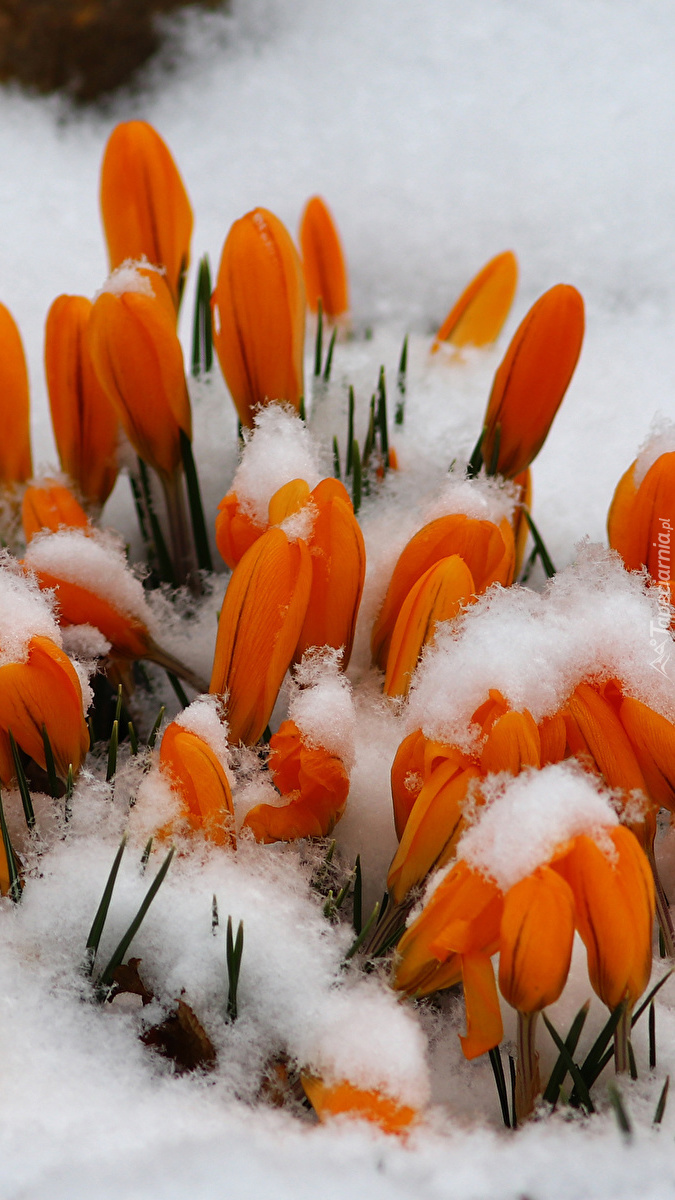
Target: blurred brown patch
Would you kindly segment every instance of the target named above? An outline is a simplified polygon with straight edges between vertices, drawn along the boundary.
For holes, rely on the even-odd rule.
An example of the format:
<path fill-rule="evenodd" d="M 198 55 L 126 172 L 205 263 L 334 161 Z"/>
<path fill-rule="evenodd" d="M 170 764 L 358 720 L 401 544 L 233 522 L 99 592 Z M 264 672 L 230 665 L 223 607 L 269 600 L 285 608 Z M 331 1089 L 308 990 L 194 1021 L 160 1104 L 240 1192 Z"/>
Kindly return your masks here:
<path fill-rule="evenodd" d="M 159 47 L 162 39 L 154 18 L 189 6 L 187 0 L 0 0 L 0 81 L 15 80 L 40 92 L 66 91 L 76 101 L 85 103 L 112 91 L 130 80 L 134 73 Z M 223 6 L 220 0 L 198 0 L 196 7 L 215 9 Z"/>

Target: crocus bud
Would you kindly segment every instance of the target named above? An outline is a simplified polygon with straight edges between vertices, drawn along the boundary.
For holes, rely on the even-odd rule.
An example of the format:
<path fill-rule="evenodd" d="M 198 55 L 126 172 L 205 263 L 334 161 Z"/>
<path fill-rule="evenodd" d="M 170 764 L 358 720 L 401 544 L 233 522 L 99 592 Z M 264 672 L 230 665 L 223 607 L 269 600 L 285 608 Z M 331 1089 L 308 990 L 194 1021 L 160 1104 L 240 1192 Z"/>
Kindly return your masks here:
<path fill-rule="evenodd" d="M 77 773 L 89 747 L 89 735 L 83 714 L 81 685 L 77 674 L 67 655 L 49 637 L 35 636 L 28 643 L 26 660 L 0 665 L 0 727 L 12 733 L 18 745 L 45 770 L 46 766 L 43 729 L 48 733 L 58 776 L 66 780 L 70 764 Z"/>
<path fill-rule="evenodd" d="M 505 895 L 500 934 L 499 988 L 506 1001 L 521 1013 L 534 1013 L 555 1002 L 561 994 L 569 973 L 574 935 L 574 899 L 571 889 L 562 877 L 548 866 L 541 866 L 510 888 Z"/>
<path fill-rule="evenodd" d="M 251 546 L 234 570 L 226 592 L 220 616 L 210 691 L 220 695 L 227 693 L 226 708 L 230 741 L 251 744 L 257 742 L 267 726 L 283 678 L 291 662 L 305 615 L 311 587 L 311 565 L 309 551 L 303 539 L 292 543 L 279 527 L 267 531 Z"/>
<path fill-rule="evenodd" d="M 89 525 L 88 517 L 72 493 L 70 489 L 47 478 L 41 486 L 33 485 L 26 488 L 22 502 L 22 522 L 25 540 L 28 544 L 35 534 L 46 528 L 54 533 L 61 528 L 81 528 L 86 529 Z"/>
<path fill-rule="evenodd" d="M 610 546 L 621 554 L 627 569 L 636 571 L 645 566 L 653 579 L 671 595 L 675 578 L 672 542 L 675 519 L 675 451 L 659 455 L 646 472 L 638 485 L 635 480 L 637 463 L 633 463 L 618 484 L 608 516 L 608 532 Z"/>
<path fill-rule="evenodd" d="M 176 308 L 179 304 L 190 257 L 190 244 L 193 222 L 192 209 L 180 175 L 168 147 L 152 126 L 143 121 L 129 121 L 117 125 L 109 138 L 102 163 L 100 196 L 102 216 L 112 271 L 127 259 L 146 259 L 165 268 Z"/>
<path fill-rule="evenodd" d="M 317 311 L 320 298 L 324 315 L 331 321 L 346 315 L 349 309 L 347 271 L 338 233 L 330 211 L 320 196 L 314 196 L 307 202 L 302 216 L 300 228 L 300 244 L 308 307 L 313 314 Z"/>
<path fill-rule="evenodd" d="M 488 472 L 513 478 L 525 469 L 539 453 L 572 377 L 580 353 L 584 332 L 584 306 L 582 297 L 574 287 L 561 284 L 544 293 L 530 310 L 517 330 L 495 375 L 484 423 L 485 431 L 482 443 L 482 456 Z"/>
<path fill-rule="evenodd" d="M 212 746 L 199 734 L 183 726 L 179 718 L 168 726 L 164 733 L 160 749 L 160 768 L 168 777 L 181 798 L 184 818 L 192 829 L 202 829 L 207 838 L 219 845 L 235 847 L 234 814 L 230 785 L 220 760 Z"/>
<path fill-rule="evenodd" d="M 173 320 L 161 296 L 161 284 L 154 285 L 149 272 L 143 275 L 133 269 L 123 268 L 113 276 L 94 302 L 88 326 L 88 343 L 94 367 L 100 383 L 114 408 L 136 453 L 156 471 L 165 482 L 172 480 L 182 466 L 180 433 L 191 439 L 191 412 L 184 372 L 182 351 Z"/>
<path fill-rule="evenodd" d="M 275 784 L 283 796 L 290 797 L 289 803 L 281 807 L 267 804 L 260 804 L 251 809 L 244 819 L 243 827 L 251 829 L 257 841 L 267 843 L 292 840 L 307 837 L 328 837 L 344 811 L 349 790 L 349 776 L 341 759 L 320 746 L 308 746 L 295 722 L 289 719 L 283 723 L 270 742 L 270 755 L 268 766 Z"/>
<path fill-rule="evenodd" d="M 45 366 L 54 436 L 62 469 L 76 484 L 86 503 L 100 510 L 112 491 L 118 474 L 117 451 L 119 436 L 119 421 L 116 410 L 99 382 L 92 363 L 86 335 L 92 304 L 86 297 L 61 295 L 54 301 L 48 313 L 45 330 Z"/>
<path fill-rule="evenodd" d="M 403 550 L 395 567 L 385 598 L 374 625 L 371 637 L 372 660 L 385 671 L 394 627 L 405 598 L 419 578 L 440 559 L 458 554 L 465 562 L 474 580 L 476 594 L 481 594 L 492 582 L 511 583 L 513 567 L 513 539 L 511 529 L 500 529 L 493 522 L 474 519 L 462 514 L 451 514 L 432 521 L 416 533 Z M 505 541 L 505 536 L 510 540 L 510 554 Z"/>
<path fill-rule="evenodd" d="M 518 270 L 516 257 L 510 250 L 496 256 L 487 263 L 463 291 L 439 329 L 431 349 L 432 354 L 437 352 L 441 342 L 448 342 L 457 347 L 468 345 L 483 346 L 496 341 L 511 308 L 517 284 Z"/>
<path fill-rule="evenodd" d="M 393 630 L 388 656 L 384 687 L 385 694 L 393 697 L 407 695 L 415 668 L 424 647 L 432 643 L 438 622 L 451 620 L 475 598 L 475 584 L 469 568 L 458 554 L 442 559 L 427 570 L 413 586 L 402 605 Z"/>
<path fill-rule="evenodd" d="M 255 407 L 271 402 L 287 403 L 298 411 L 304 390 L 303 373 L 305 298 L 300 261 L 287 229 L 271 212 L 258 207 L 234 223 L 224 244 L 212 305 L 214 324 L 214 343 L 225 379 L 243 425 L 252 427 Z"/>
<path fill-rule="evenodd" d="M 29 394 L 27 370 L 21 337 L 15 321 L 7 308 L 0 303 L 0 415 L 3 435 L 0 441 L 0 486 L 9 488 L 28 479 L 32 473 L 32 465 L 29 424 Z"/>

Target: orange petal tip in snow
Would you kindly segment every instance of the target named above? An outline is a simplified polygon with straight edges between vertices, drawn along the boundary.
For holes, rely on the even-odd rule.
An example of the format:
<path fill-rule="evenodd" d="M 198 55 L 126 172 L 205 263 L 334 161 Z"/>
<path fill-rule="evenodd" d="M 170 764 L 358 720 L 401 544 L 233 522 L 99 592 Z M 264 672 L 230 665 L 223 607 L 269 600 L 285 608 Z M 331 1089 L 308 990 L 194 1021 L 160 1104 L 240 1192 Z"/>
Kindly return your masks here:
<path fill-rule="evenodd" d="M 436 354 L 442 342 L 448 342 L 457 347 L 469 345 L 484 346 L 496 341 L 509 313 L 516 290 L 518 275 L 517 260 L 512 251 L 506 251 L 491 259 L 469 284 L 458 299 L 439 329 L 431 349 Z"/>
<path fill-rule="evenodd" d="M 331 322 L 345 316 L 349 309 L 347 270 L 338 232 L 328 207 L 320 196 L 313 196 L 306 204 L 300 223 L 300 244 L 308 307 L 312 313 L 316 313 L 320 299 L 323 313 Z"/>

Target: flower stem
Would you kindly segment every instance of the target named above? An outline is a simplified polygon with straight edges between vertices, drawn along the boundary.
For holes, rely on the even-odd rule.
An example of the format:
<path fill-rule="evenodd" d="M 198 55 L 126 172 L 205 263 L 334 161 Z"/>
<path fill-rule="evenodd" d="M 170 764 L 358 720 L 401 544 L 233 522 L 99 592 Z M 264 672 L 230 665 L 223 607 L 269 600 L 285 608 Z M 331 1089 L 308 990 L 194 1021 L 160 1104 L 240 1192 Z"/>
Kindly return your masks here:
<path fill-rule="evenodd" d="M 615 1069 L 617 1074 L 629 1072 L 629 1041 L 631 1029 L 632 1006 L 625 1003 L 614 1033 L 614 1045 Z"/>
<path fill-rule="evenodd" d="M 539 1012 L 528 1013 L 518 1012 L 517 1041 L 517 1062 L 515 1098 L 517 1119 L 519 1123 L 531 1115 L 535 1101 L 540 1092 L 538 1057 L 536 1050 L 536 1024 Z"/>
<path fill-rule="evenodd" d="M 183 488 L 183 472 L 178 470 L 170 477 L 162 477 L 162 484 L 164 492 L 170 531 L 174 572 L 179 585 L 187 584 L 194 595 L 200 595 L 202 590 L 196 566 L 188 525 Z"/>

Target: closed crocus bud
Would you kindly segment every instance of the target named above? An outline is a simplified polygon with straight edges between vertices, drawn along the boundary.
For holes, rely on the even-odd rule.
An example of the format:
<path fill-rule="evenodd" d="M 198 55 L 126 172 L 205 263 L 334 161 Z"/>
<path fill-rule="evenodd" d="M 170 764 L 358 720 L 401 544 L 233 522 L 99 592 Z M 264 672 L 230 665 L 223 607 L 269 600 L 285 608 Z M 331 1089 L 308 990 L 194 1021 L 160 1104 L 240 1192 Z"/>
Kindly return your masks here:
<path fill-rule="evenodd" d="M 487 263 L 463 291 L 438 331 L 432 347 L 432 353 L 437 352 L 441 342 L 448 342 L 457 347 L 468 345 L 479 346 L 488 345 L 497 339 L 510 310 L 517 286 L 518 268 L 516 257 L 510 250 L 496 256 Z"/>
<path fill-rule="evenodd" d="M 280 528 L 271 528 L 252 545 L 234 570 L 226 592 L 220 616 L 210 691 L 221 696 L 227 693 L 226 708 L 230 740 L 250 745 L 258 741 L 267 726 L 284 676 L 292 660 L 306 611 L 311 585 L 311 563 L 308 547 L 302 539 L 292 543 Z"/>
<path fill-rule="evenodd" d="M 570 888 L 563 878 L 548 866 L 542 866 L 510 888 L 505 896 L 500 932 L 499 988 L 509 1004 L 521 1013 L 534 1013 L 555 1002 L 561 994 L 569 973 L 574 935 L 574 898 Z"/>
<path fill-rule="evenodd" d="M 300 261 L 287 229 L 271 212 L 258 207 L 234 223 L 224 244 L 212 305 L 214 325 L 214 343 L 225 379 L 243 426 L 252 427 L 255 407 L 271 402 L 287 403 L 298 411 L 304 390 L 303 373 L 305 298 Z"/>
<path fill-rule="evenodd" d="M 221 556 L 228 567 L 233 570 L 244 554 L 265 531 L 265 526 L 258 524 L 241 506 L 235 492 L 230 492 L 221 501 L 216 518 L 215 527 L 216 545 Z"/>
<path fill-rule="evenodd" d="M 300 660 L 307 649 L 313 646 L 329 646 L 343 651 L 341 665 L 345 670 L 351 657 L 356 624 L 365 578 L 366 556 L 363 536 L 344 485 L 335 479 L 325 479 L 312 490 L 310 498 L 317 510 L 311 535 L 308 542 L 311 555 L 312 577 L 310 596 L 295 655 L 296 661 Z"/>
<path fill-rule="evenodd" d="M 395 567 L 385 598 L 374 625 L 371 637 L 372 660 L 385 671 L 394 627 L 404 601 L 413 586 L 428 569 L 443 558 L 458 555 L 464 560 L 474 580 L 476 594 L 480 594 L 493 582 L 510 583 L 513 569 L 513 537 L 509 528 L 511 552 L 508 556 L 504 532 L 492 522 L 474 519 L 462 514 L 451 514 L 432 521 L 415 534 L 403 550 Z"/>
<path fill-rule="evenodd" d="M 621 554 L 627 569 L 636 570 L 646 567 L 653 579 L 672 593 L 675 576 L 675 564 L 673 560 L 672 539 L 675 526 L 675 451 L 659 455 L 640 480 L 636 461 L 623 476 L 617 487 L 608 516 L 608 532 L 610 546 Z"/>
<path fill-rule="evenodd" d="M 415 1109 L 374 1089 L 366 1090 L 358 1087 L 344 1079 L 329 1083 L 316 1076 L 303 1073 L 301 1079 L 303 1089 L 319 1119 L 324 1122 L 334 1116 L 349 1116 L 353 1118 L 366 1120 L 378 1126 L 386 1133 L 399 1134 L 406 1132 L 418 1115 Z"/>
<path fill-rule="evenodd" d="M 546 292 L 530 310 L 516 332 L 495 376 L 484 422 L 485 429 L 481 447 L 483 460 L 489 473 L 512 478 L 523 472 L 540 451 L 569 384 L 580 353 L 584 332 L 584 306 L 582 297 L 574 287 L 560 284 Z"/>
<path fill-rule="evenodd" d="M 302 216 L 300 228 L 300 243 L 307 301 L 310 312 L 317 313 L 319 300 L 321 300 L 323 314 L 331 321 L 346 315 L 349 309 L 347 271 L 339 236 L 329 209 L 321 197 L 315 195 L 307 202 Z"/>
<path fill-rule="evenodd" d="M 75 482 L 85 502 L 98 510 L 102 507 L 113 489 L 118 473 L 117 452 L 120 422 L 115 408 L 100 384 L 92 363 L 86 335 L 92 304 L 86 297 L 62 295 L 54 301 L 48 313 L 45 330 L 45 366 L 53 430 L 62 470 Z"/>
<path fill-rule="evenodd" d="M 265 804 L 256 805 L 246 816 L 243 823 L 244 827 L 251 829 L 257 841 L 267 843 L 292 840 L 307 837 L 327 837 L 344 811 L 349 790 L 349 776 L 341 759 L 321 746 L 308 746 L 296 722 L 289 720 L 283 723 L 278 731 L 271 739 L 268 766 L 275 784 L 283 796 L 290 797 L 290 802 L 282 807 Z"/>
<path fill-rule="evenodd" d="M 169 779 L 182 801 L 184 819 L 193 830 L 202 830 L 208 839 L 219 845 L 235 848 L 234 813 L 230 786 L 221 762 L 213 747 L 199 733 L 184 726 L 179 718 L 168 726 L 164 733 L 160 749 L 160 768 Z"/>
<path fill-rule="evenodd" d="M 182 464 L 180 432 L 191 438 L 191 415 L 180 344 L 172 317 L 161 296 L 162 284 L 131 268 L 123 267 L 113 275 L 94 303 L 88 326 L 88 343 L 97 378 L 115 409 L 135 452 L 156 471 L 165 484 L 174 479 Z"/>
<path fill-rule="evenodd" d="M 26 543 L 30 542 L 34 535 L 44 529 L 54 532 L 61 528 L 81 528 L 86 529 L 89 525 L 89 519 L 69 488 L 53 480 L 47 479 L 40 485 L 32 485 L 26 488 L 22 502 L 22 524 Z"/>
<path fill-rule="evenodd" d="M 393 630 L 388 656 L 384 687 L 385 694 L 394 697 L 407 695 L 415 668 L 424 647 L 432 642 L 438 622 L 451 620 L 475 598 L 475 584 L 469 568 L 458 554 L 440 560 L 428 569 L 412 587 L 402 605 Z"/>
<path fill-rule="evenodd" d="M 622 1000 L 631 1009 L 646 987 L 651 974 L 654 909 L 654 886 L 649 863 L 636 838 L 627 828 L 618 825 L 608 833 L 609 846 L 598 845 L 589 835 L 576 837 L 569 853 L 555 863 L 555 867 L 571 887 L 574 896 L 577 928 L 586 946 L 590 981 L 601 1000 L 613 1011 Z"/>
<path fill-rule="evenodd" d="M 391 771 L 391 784 L 395 825 L 397 836 L 400 841 L 411 811 L 425 783 L 435 768 L 447 759 L 457 760 L 457 747 L 427 739 L 421 730 L 416 730 L 405 738 L 397 751 Z"/>
<path fill-rule="evenodd" d="M 453 857 L 457 842 L 465 827 L 464 816 L 467 795 L 472 781 L 480 777 L 480 772 L 471 759 L 460 751 L 448 749 L 448 756 L 434 766 L 424 784 L 409 815 L 388 874 L 387 888 L 396 903 L 402 903 L 412 888 L 422 883 L 432 868 L 448 862 Z"/>
<path fill-rule="evenodd" d="M 192 209 L 180 175 L 168 147 L 153 127 L 144 121 L 128 121 L 115 126 L 107 144 L 102 165 L 100 194 L 102 217 L 112 271 L 128 259 L 146 259 L 165 268 L 175 307 L 179 305 L 190 256 L 190 244 L 193 222 Z"/>
<path fill-rule="evenodd" d="M 0 665 L 0 726 L 7 731 L 11 731 L 18 745 L 45 770 L 46 766 L 43 730 L 48 734 L 58 776 L 65 780 L 70 766 L 77 772 L 89 747 L 89 735 L 83 714 L 81 684 L 69 657 L 49 637 L 35 636 L 29 641 L 25 660 Z"/>
<path fill-rule="evenodd" d="M 481 753 L 480 764 L 483 774 L 507 772 L 516 776 L 526 766 L 539 768 L 541 764 L 541 744 L 538 729 L 530 713 L 526 711 L 520 712 L 510 711 L 497 718 L 491 726 Z"/>
<path fill-rule="evenodd" d="M 0 441 L 0 486 L 10 488 L 15 484 L 24 482 L 32 475 L 32 463 L 29 424 L 29 386 L 24 352 L 19 330 L 10 312 L 4 305 L 0 304 L 0 415 L 3 435 Z"/>

